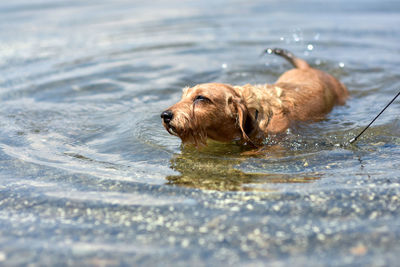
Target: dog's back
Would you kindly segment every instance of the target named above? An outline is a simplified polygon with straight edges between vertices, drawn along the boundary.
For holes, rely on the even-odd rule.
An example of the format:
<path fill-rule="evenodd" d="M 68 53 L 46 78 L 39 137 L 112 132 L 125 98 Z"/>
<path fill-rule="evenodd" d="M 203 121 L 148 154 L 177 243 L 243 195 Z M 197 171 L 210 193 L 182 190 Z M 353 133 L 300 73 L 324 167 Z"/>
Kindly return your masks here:
<path fill-rule="evenodd" d="M 296 57 L 288 51 L 281 49 L 272 49 L 271 52 L 281 56 L 288 60 L 296 68 L 288 71 L 281 75 L 275 84 L 275 86 L 283 89 L 285 101 L 288 103 L 294 103 L 291 105 L 289 104 L 289 109 L 291 114 L 292 120 L 299 120 L 304 121 L 322 118 L 326 113 L 330 112 L 334 105 L 343 105 L 348 97 L 348 90 L 341 82 L 331 75 L 320 70 L 310 67 L 308 63 L 304 60 Z"/>

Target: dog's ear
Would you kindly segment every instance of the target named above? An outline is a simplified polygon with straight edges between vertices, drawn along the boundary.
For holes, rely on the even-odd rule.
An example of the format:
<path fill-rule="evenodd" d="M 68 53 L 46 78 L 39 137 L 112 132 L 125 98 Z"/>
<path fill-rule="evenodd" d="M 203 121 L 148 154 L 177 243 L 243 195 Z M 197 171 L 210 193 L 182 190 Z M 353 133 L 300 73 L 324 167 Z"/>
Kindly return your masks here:
<path fill-rule="evenodd" d="M 235 116 L 236 114 L 236 119 L 241 132 L 244 140 L 248 142 L 252 143 L 250 139 L 247 134 L 251 132 L 251 128 L 253 124 L 252 119 L 245 104 L 243 102 L 239 97 L 230 97 L 228 100 L 228 104 L 233 105 L 234 111 Z"/>

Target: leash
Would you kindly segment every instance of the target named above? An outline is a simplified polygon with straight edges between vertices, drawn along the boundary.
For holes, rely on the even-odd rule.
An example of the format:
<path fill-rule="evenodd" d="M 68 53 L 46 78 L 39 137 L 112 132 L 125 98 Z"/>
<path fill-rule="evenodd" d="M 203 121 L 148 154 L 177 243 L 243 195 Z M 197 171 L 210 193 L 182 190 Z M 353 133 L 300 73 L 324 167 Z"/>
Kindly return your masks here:
<path fill-rule="evenodd" d="M 362 134 L 369 128 L 382 113 L 391 105 L 400 94 L 400 90 L 395 97 L 384 107 L 381 111 L 366 127 L 355 137 L 349 140 L 349 144 L 351 144 L 355 143 Z"/>

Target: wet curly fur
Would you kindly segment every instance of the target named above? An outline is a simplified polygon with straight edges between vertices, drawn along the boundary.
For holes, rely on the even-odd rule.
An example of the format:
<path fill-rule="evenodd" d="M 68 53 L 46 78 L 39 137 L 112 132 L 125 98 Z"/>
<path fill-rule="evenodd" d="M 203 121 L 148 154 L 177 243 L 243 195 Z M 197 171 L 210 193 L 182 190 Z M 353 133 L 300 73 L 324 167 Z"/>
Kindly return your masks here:
<path fill-rule="evenodd" d="M 238 141 L 243 144 L 248 144 L 256 146 L 261 146 L 268 135 L 280 133 L 288 129 L 294 121 L 314 121 L 322 119 L 336 104 L 343 105 L 348 97 L 348 92 L 346 87 L 334 77 L 322 71 L 312 68 L 304 60 L 294 57 L 290 52 L 280 49 L 269 49 L 268 52 L 283 56 L 296 67 L 282 74 L 275 84 L 233 86 L 228 84 L 216 83 L 210 83 L 200 84 L 190 88 L 184 88 L 181 100 L 166 110 L 161 114 L 163 125 L 170 134 L 178 136 L 184 144 L 189 143 L 199 146 L 206 145 L 207 138 L 222 142 Z"/>

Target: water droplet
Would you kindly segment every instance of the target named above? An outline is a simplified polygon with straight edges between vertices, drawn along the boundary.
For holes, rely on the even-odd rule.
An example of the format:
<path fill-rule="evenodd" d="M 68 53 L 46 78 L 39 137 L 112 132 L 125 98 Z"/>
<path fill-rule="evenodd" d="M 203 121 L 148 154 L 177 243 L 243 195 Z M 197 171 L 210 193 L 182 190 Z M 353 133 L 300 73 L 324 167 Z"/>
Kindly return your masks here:
<path fill-rule="evenodd" d="M 7 259 L 7 255 L 2 251 L 0 251 L 0 262 L 5 261 Z"/>
<path fill-rule="evenodd" d="M 189 246 L 190 242 L 191 241 L 187 239 L 183 239 L 181 243 L 181 245 L 183 248 L 187 248 Z"/>
<path fill-rule="evenodd" d="M 318 33 L 314 36 L 314 40 L 319 40 L 320 36 L 320 34 Z"/>
<path fill-rule="evenodd" d="M 307 49 L 311 51 L 312 49 L 313 51 L 314 47 L 312 44 L 308 44 Z"/>
<path fill-rule="evenodd" d="M 339 65 L 340 68 L 344 68 L 345 64 L 342 62 L 340 62 Z"/>
<path fill-rule="evenodd" d="M 227 67 L 227 64 L 225 63 L 224 63 L 220 66 L 224 69 L 228 68 Z"/>
<path fill-rule="evenodd" d="M 280 41 L 284 41 L 286 39 L 284 37 L 280 37 Z"/>

